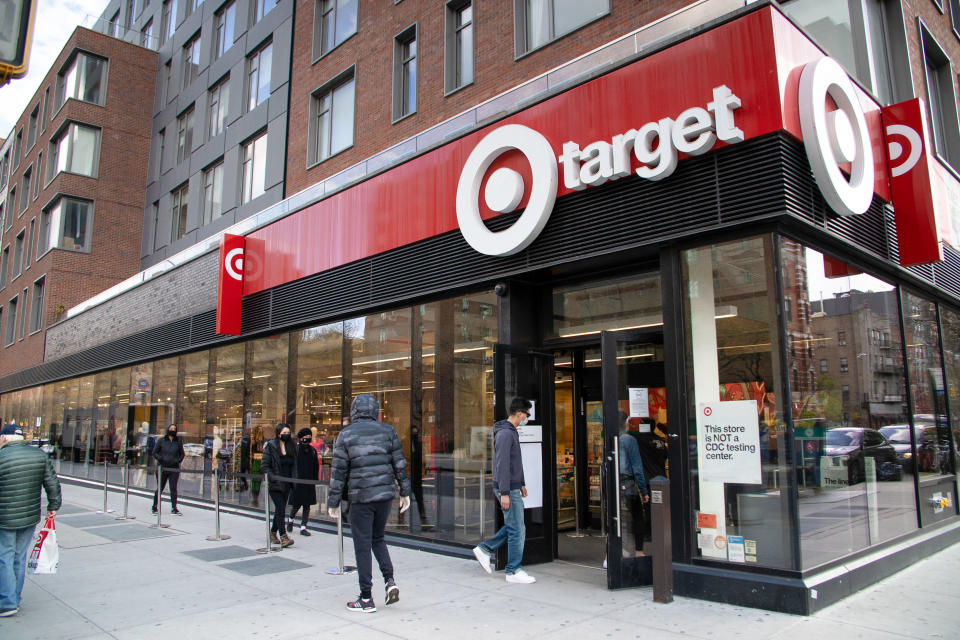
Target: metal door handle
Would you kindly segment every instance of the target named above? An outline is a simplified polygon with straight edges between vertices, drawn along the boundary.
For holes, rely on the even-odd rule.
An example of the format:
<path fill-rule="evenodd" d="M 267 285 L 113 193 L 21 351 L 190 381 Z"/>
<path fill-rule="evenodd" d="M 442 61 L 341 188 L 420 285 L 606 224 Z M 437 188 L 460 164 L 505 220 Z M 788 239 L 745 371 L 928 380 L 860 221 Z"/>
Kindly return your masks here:
<path fill-rule="evenodd" d="M 614 438 L 614 464 L 615 468 L 613 472 L 617 489 L 612 497 L 615 501 L 616 505 L 615 517 L 617 528 L 617 537 L 618 539 L 622 538 L 621 523 L 621 510 L 619 488 L 619 438 Z"/>

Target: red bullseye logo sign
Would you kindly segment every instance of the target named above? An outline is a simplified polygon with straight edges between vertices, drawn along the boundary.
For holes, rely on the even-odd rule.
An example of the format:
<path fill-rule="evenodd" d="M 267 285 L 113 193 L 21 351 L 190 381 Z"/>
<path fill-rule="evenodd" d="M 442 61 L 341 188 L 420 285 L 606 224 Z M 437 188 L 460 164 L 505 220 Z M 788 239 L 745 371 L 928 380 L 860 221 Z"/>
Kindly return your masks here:
<path fill-rule="evenodd" d="M 216 327 L 216 332 L 222 334 L 239 335 L 241 331 L 241 318 L 243 287 L 245 243 L 244 236 L 224 234 L 220 249 L 220 266 L 219 270 Z"/>
<path fill-rule="evenodd" d="M 235 280 L 242 282 L 243 276 L 244 248 L 240 247 L 229 250 L 224 259 L 223 268 L 227 276 Z"/>
<path fill-rule="evenodd" d="M 713 412 L 712 408 L 708 406 L 703 409 L 703 412 L 705 416 L 711 416 Z"/>

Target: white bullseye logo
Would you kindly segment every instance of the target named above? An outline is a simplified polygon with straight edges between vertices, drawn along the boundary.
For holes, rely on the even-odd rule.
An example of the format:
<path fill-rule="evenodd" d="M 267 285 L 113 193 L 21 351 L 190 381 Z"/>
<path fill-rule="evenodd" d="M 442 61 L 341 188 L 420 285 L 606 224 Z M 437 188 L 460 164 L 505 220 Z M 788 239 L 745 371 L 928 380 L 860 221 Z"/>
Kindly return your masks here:
<path fill-rule="evenodd" d="M 898 166 L 893 166 L 893 162 L 899 160 L 903 153 L 903 145 L 895 140 L 888 143 L 888 155 L 890 162 L 891 177 L 898 177 L 910 171 L 918 162 L 923 151 L 923 143 L 920 134 L 908 125 L 894 124 L 886 128 L 887 136 L 903 136 L 908 143 L 909 152 L 906 158 Z"/>
<path fill-rule="evenodd" d="M 558 185 L 558 171 L 553 149 L 543 135 L 525 126 L 513 124 L 498 128 L 483 138 L 468 157 L 459 180 L 456 198 L 457 218 L 462 235 L 471 247 L 483 254 L 495 256 L 508 256 L 523 250 L 534 240 L 547 224 L 555 202 Z M 523 213 L 509 228 L 496 232 L 491 231 L 484 223 L 479 208 L 480 189 L 486 172 L 494 161 L 504 153 L 514 149 L 521 151 L 531 166 L 532 182 L 528 203 Z M 484 201 L 489 208 L 498 213 L 508 213 L 517 209 L 525 190 L 522 176 L 513 169 L 501 168 L 491 173 L 484 190 Z"/>
<path fill-rule="evenodd" d="M 805 147 L 815 178 L 826 201 L 833 210 L 842 215 L 852 215 L 866 212 L 873 199 L 875 177 L 872 148 L 865 118 L 852 83 L 840 65 L 832 58 L 823 58 L 805 65 L 801 74 L 798 93 L 799 116 Z M 850 162 L 851 168 L 849 181 L 841 172 L 839 165 Z M 826 100 L 828 95 L 838 107 L 836 111 L 826 112 Z"/>
<path fill-rule="evenodd" d="M 244 260 L 244 248 L 237 247 L 227 252 L 224 262 L 224 268 L 229 277 L 238 281 L 242 281 L 243 266 Z"/>

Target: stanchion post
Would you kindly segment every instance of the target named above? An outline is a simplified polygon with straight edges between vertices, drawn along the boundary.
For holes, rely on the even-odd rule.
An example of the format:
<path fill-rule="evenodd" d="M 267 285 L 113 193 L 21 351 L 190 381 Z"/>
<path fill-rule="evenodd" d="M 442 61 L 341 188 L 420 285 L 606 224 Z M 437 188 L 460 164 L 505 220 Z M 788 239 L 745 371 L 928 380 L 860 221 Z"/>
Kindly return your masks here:
<path fill-rule="evenodd" d="M 342 525 L 343 513 L 341 508 L 340 517 L 337 518 L 337 532 L 338 554 L 338 568 L 328 568 L 326 573 L 330 575 L 343 575 L 354 572 L 357 568 L 354 566 L 344 566 L 343 530 Z"/>
<path fill-rule="evenodd" d="M 118 520 L 135 519 L 135 516 L 128 515 L 129 493 L 129 481 L 130 469 L 129 462 L 125 462 L 122 468 L 124 488 L 124 502 L 123 515 L 116 518 Z"/>
<path fill-rule="evenodd" d="M 270 537 L 270 510 L 269 487 L 269 481 L 268 476 L 265 472 L 262 485 L 264 493 L 264 509 L 265 517 L 266 539 L 266 546 L 261 549 L 257 549 L 258 553 L 268 554 L 268 553 L 280 551 L 280 548 L 273 548 Z"/>
<path fill-rule="evenodd" d="M 671 508 L 670 497 L 670 481 L 662 476 L 657 476 L 650 481 L 651 501 L 650 499 L 652 530 L 653 554 L 653 598 L 655 602 L 668 603 L 673 601 L 674 581 L 672 563 Z"/>
<path fill-rule="evenodd" d="M 213 478 L 215 483 L 214 486 L 215 508 L 215 535 L 207 537 L 207 541 L 217 541 L 230 539 L 231 536 L 221 534 L 220 521 L 220 507 L 219 484 L 220 472 L 219 468 L 215 468 Z"/>
<path fill-rule="evenodd" d="M 96 513 L 102 513 L 104 514 L 111 513 L 114 511 L 108 509 L 108 471 L 109 461 L 104 459 L 104 474 L 103 497 L 103 508 Z"/>
<path fill-rule="evenodd" d="M 151 528 L 169 528 L 170 525 L 162 523 L 162 501 L 161 478 L 161 470 L 162 464 L 158 462 L 156 478 L 156 485 L 157 491 L 156 495 L 157 515 L 157 521 L 155 525 L 150 525 Z"/>

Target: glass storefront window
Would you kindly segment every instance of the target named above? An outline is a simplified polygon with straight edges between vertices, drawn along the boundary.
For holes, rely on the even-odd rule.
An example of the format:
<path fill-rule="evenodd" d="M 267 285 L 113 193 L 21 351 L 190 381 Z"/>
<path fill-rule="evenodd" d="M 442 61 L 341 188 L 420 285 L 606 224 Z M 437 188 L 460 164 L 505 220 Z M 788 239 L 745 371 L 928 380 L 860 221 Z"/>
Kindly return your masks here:
<path fill-rule="evenodd" d="M 903 354 L 896 289 L 893 285 L 787 238 L 781 244 L 784 297 L 789 303 L 786 316 L 791 384 L 802 561 L 803 568 L 813 567 L 917 528 Z"/>
<path fill-rule="evenodd" d="M 691 416 L 697 416 L 696 425 L 691 425 L 689 446 L 692 469 L 693 522 L 697 528 L 692 551 L 694 557 L 794 569 L 794 534 L 790 526 L 788 493 L 793 483 L 784 443 L 784 427 L 779 335 L 772 236 L 761 236 L 684 251 L 682 261 L 689 409 Z M 730 425 L 745 425 L 746 431 L 732 436 L 718 418 L 710 419 L 717 404 L 741 400 L 735 408 L 716 412 L 730 415 Z M 725 459 L 738 462 L 724 466 Z"/>
<path fill-rule="evenodd" d="M 663 326 L 660 278 L 658 274 L 599 282 L 594 281 L 566 287 L 556 287 L 553 292 L 553 320 L 550 330 L 550 337 L 567 338 L 600 334 L 604 330 L 610 331 Z"/>
<path fill-rule="evenodd" d="M 949 424 L 952 434 L 952 440 L 954 451 L 954 467 L 955 473 L 960 453 L 960 314 L 941 305 L 940 309 L 943 338 L 943 344 L 944 364 L 946 376 L 946 389 L 949 406 Z"/>
<path fill-rule="evenodd" d="M 334 442 L 342 427 L 347 410 L 342 408 L 343 366 L 343 323 L 338 322 L 309 328 L 294 334 L 297 355 L 296 404 L 296 432 L 305 427 L 311 429 L 313 446 L 321 457 L 321 479 L 328 480 Z"/>

